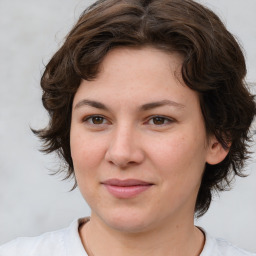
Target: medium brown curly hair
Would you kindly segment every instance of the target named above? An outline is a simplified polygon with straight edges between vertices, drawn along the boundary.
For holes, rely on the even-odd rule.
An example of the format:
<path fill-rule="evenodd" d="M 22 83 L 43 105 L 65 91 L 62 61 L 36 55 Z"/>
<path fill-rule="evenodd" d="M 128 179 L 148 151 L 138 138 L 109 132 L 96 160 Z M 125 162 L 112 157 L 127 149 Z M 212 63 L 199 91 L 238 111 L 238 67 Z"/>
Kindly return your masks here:
<path fill-rule="evenodd" d="M 255 105 L 254 98 L 247 89 L 244 80 L 246 73 L 246 69 L 244 57 L 239 45 L 232 35 L 225 27 L 219 18 L 209 9 L 191 0 L 99 0 L 84 11 L 73 28 L 67 36 L 63 45 L 55 54 L 47 65 L 41 79 L 41 86 L 43 90 L 43 104 L 49 114 L 49 124 L 46 128 L 34 131 L 44 142 L 43 151 L 47 153 L 57 151 L 67 165 L 66 172 L 66 177 L 74 177 L 74 172 L 70 149 L 70 131 L 72 104 L 74 96 L 80 84 L 81 79 L 92 80 L 96 78 L 99 71 L 99 66 L 108 52 L 115 47 L 138 47 L 151 46 L 169 52 L 178 52 L 183 56 L 182 77 L 187 86 L 198 93 L 207 133 L 215 136 L 224 148 L 230 150 L 227 156 L 221 163 L 214 165 L 206 165 L 196 203 L 195 212 L 198 217 L 203 215 L 209 208 L 212 198 L 212 192 L 228 189 L 231 180 L 235 175 L 244 176 L 242 169 L 245 161 L 248 157 L 248 144 L 250 140 L 249 128 L 255 115 Z"/>

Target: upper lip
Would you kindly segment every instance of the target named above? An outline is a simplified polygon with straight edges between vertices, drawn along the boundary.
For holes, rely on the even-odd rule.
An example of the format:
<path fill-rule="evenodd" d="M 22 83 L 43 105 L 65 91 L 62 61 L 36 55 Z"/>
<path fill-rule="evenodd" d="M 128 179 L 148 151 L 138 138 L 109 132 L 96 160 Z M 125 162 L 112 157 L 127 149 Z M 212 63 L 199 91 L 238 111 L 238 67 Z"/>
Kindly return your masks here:
<path fill-rule="evenodd" d="M 124 187 L 127 186 L 127 187 L 130 186 L 149 185 L 153 185 L 152 183 L 136 179 L 127 179 L 123 180 L 117 179 L 109 179 L 104 181 L 103 180 L 102 184 L 116 186 Z"/>

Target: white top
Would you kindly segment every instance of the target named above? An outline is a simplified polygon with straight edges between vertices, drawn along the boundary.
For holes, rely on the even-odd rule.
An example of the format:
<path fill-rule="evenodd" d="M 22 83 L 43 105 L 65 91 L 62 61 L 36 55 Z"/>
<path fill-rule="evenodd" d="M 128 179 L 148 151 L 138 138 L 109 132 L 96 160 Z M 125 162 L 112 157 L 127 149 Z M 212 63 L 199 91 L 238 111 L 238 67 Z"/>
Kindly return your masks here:
<path fill-rule="evenodd" d="M 0 256 L 88 256 L 84 249 L 79 235 L 78 228 L 84 222 L 88 221 L 88 218 L 74 220 L 68 228 L 46 233 L 37 237 L 22 238 L 18 238 L 10 242 L 0 246 Z M 204 231 L 205 233 L 206 240 L 204 248 L 200 256 L 256 256 L 256 253 L 250 253 L 243 250 L 235 246 L 224 240 L 220 239 L 216 239 L 212 237 Z"/>

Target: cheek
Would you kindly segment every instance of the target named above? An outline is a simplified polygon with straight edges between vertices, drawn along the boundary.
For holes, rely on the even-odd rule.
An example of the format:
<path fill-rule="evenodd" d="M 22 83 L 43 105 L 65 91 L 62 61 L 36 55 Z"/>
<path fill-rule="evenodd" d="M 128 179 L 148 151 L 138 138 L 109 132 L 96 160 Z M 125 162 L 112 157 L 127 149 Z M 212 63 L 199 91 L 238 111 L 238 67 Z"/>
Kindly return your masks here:
<path fill-rule="evenodd" d="M 95 179 L 97 179 L 97 175 L 94 173 L 98 170 L 101 163 L 102 155 L 103 155 L 101 147 L 97 143 L 92 141 L 92 137 L 80 136 L 73 136 L 71 132 L 70 142 L 72 161 L 73 159 L 74 171 L 75 175 L 78 186 L 83 196 L 89 204 L 91 196 L 95 194 L 95 186 L 92 186 L 92 184 L 95 184 Z M 82 134 L 80 133 L 74 133 L 77 134 Z"/>
<path fill-rule="evenodd" d="M 71 152 L 71 156 L 73 161 L 75 172 L 87 171 L 91 170 L 96 166 L 98 165 L 100 160 L 103 156 L 104 155 L 103 151 L 103 145 L 96 139 L 97 140 L 92 139 L 92 136 L 80 136 L 81 133 L 77 132 L 74 131 L 71 135 L 70 142 Z M 79 135 L 74 135 L 74 134 L 78 134 Z"/>
<path fill-rule="evenodd" d="M 182 158 L 184 153 L 188 153 L 188 146 L 184 140 L 185 140 L 183 136 L 178 135 L 174 136 L 166 136 L 160 140 L 156 141 L 157 142 L 151 141 L 151 145 L 154 145 L 154 147 L 151 147 L 151 155 L 154 159 L 155 162 L 161 163 L 164 165 L 168 165 L 172 162 L 179 162 L 181 158 Z"/>
<path fill-rule="evenodd" d="M 202 141 L 198 140 L 193 136 L 186 136 L 183 134 L 175 134 L 175 136 L 171 136 L 167 139 L 163 140 L 162 143 L 158 143 L 156 147 L 152 148 L 151 155 L 155 164 L 157 168 L 163 171 L 165 176 L 172 176 L 172 178 L 178 178 L 182 176 L 183 178 L 190 177 L 197 173 L 201 175 L 203 171 L 205 163 L 204 154 L 205 156 L 205 150 Z"/>

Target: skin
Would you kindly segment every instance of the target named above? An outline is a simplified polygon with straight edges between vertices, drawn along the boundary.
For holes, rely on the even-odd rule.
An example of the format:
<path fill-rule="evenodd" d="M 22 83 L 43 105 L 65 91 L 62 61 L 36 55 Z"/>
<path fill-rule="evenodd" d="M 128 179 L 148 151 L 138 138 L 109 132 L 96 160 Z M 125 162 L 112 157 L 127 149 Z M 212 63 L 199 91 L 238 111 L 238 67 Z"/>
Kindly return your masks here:
<path fill-rule="evenodd" d="M 86 250 L 98 256 L 104 255 L 107 250 L 109 255 L 148 255 L 185 255 L 199 255 L 204 245 L 204 234 L 194 226 L 194 209 L 197 196 L 205 163 L 215 164 L 223 160 L 227 153 L 214 137 L 206 135 L 204 122 L 200 107 L 198 94 L 186 86 L 182 81 L 180 73 L 182 59 L 179 55 L 174 53 L 170 54 L 150 47 L 140 49 L 122 48 L 114 49 L 105 56 L 96 79 L 92 81 L 83 80 L 74 98 L 73 105 L 70 138 L 71 152 L 76 177 L 80 191 L 91 208 L 91 221 L 80 228 L 80 236 Z M 110 178 L 125 179 L 139 179 L 153 184 L 150 188 L 132 198 L 117 198 L 108 191 L 102 182 Z M 161 106 L 151 106 L 141 106 L 153 102 L 162 102 Z M 103 104 L 107 109 L 98 108 L 103 106 L 90 102 L 93 101 Z"/>

